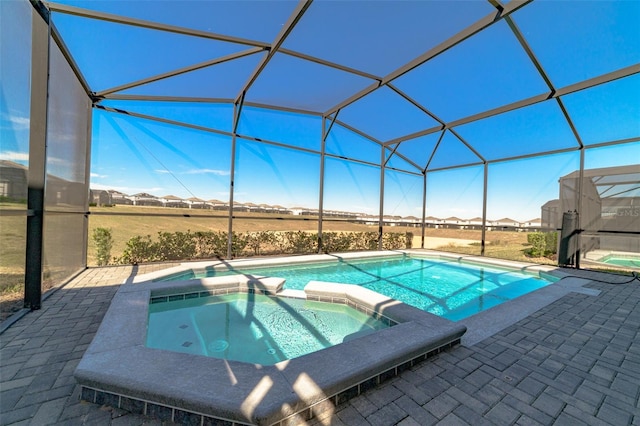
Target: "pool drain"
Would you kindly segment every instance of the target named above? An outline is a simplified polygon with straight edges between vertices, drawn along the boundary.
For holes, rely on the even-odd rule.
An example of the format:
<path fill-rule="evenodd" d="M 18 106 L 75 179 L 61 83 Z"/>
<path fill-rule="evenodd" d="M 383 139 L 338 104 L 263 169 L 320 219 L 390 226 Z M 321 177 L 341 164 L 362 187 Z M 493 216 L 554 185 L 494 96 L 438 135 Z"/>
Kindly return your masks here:
<path fill-rule="evenodd" d="M 220 352 L 225 350 L 228 348 L 229 344 L 226 340 L 218 339 L 220 340 L 215 340 L 211 342 L 208 346 L 208 350 L 212 352 Z"/>
<path fill-rule="evenodd" d="M 271 348 L 267 350 L 267 353 L 272 355 L 276 353 L 276 350 L 272 348 Z"/>

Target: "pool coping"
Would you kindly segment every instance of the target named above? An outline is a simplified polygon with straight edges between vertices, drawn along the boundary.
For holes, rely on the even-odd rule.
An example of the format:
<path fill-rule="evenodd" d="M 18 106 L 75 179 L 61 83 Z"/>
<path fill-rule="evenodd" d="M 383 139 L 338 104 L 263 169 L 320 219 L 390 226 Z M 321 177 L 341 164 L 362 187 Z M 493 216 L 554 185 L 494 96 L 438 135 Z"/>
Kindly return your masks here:
<path fill-rule="evenodd" d="M 308 299 L 365 306 L 398 324 L 323 350 L 272 365 L 259 365 L 149 348 L 145 347 L 148 307 L 152 296 L 168 296 L 177 289 L 188 293 L 196 290 L 216 294 L 242 291 L 273 295 L 282 288 L 283 279 L 240 276 L 227 276 L 185 281 L 128 283 L 122 285 L 114 297 L 99 329 L 73 374 L 80 385 L 82 399 L 176 422 L 193 421 L 199 424 L 209 419 L 222 423 L 272 425 L 307 420 L 381 383 L 444 349 L 459 343 L 467 327 L 402 303 L 359 286 L 333 283 L 310 282 L 305 289 Z"/>
<path fill-rule="evenodd" d="M 223 260 L 193 261 L 183 262 L 176 266 L 140 275 L 133 278 L 132 283 L 140 283 L 154 280 L 187 271 L 192 270 L 199 272 L 203 272 L 209 269 L 226 269 L 230 266 L 249 267 L 267 267 L 293 263 L 300 264 L 308 264 L 335 261 L 343 259 L 347 260 L 352 259 L 362 259 L 393 256 L 402 256 L 404 251 L 399 250 L 397 251 L 385 251 L 355 252 L 324 254 L 312 254 L 293 256 L 264 257 Z"/>
<path fill-rule="evenodd" d="M 556 266 L 530 263 L 492 258 L 474 255 L 464 255 L 455 253 L 424 249 L 404 249 L 402 250 L 390 250 L 363 252 L 354 252 L 292 256 L 260 258 L 247 258 L 228 260 L 191 261 L 183 262 L 176 266 L 158 271 L 140 275 L 127 282 L 136 283 L 143 283 L 190 270 L 198 272 L 203 272 L 209 269 L 217 269 L 226 270 L 229 266 L 248 267 L 267 267 L 294 263 L 299 264 L 312 264 L 340 260 L 373 259 L 381 257 L 399 257 L 409 255 L 421 257 L 455 261 L 517 270 L 527 273 L 552 276 L 558 279 L 571 276 L 571 274 L 562 270 Z"/>

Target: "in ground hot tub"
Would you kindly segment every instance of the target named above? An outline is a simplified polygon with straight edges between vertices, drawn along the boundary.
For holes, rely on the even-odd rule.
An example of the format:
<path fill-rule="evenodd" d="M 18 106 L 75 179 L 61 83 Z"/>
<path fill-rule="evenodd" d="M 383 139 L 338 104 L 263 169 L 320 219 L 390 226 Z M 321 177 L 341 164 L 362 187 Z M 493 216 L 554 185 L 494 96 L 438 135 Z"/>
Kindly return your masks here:
<path fill-rule="evenodd" d="M 362 335 L 350 335 L 338 344 L 272 364 L 240 361 L 147 347 L 149 305 L 172 301 L 207 298 L 244 292 L 246 297 L 282 294 L 283 279 L 242 276 L 230 276 L 164 283 L 152 282 L 122 285 L 116 294 L 94 339 L 75 370 L 75 377 L 82 387 L 81 398 L 86 401 L 113 406 L 125 410 L 179 423 L 198 424 L 221 423 L 268 425 L 308 420 L 400 373 L 433 354 L 458 343 L 466 330 L 464 326 L 404 304 L 359 286 L 318 282 L 310 282 L 303 291 L 295 294 L 308 300 L 347 306 L 371 317 L 395 325 Z M 224 344 L 215 340 L 211 349 L 220 350 Z"/>
<path fill-rule="evenodd" d="M 383 316 L 374 317 L 344 304 L 338 304 L 286 297 L 275 297 L 252 293 L 233 293 L 225 295 L 181 299 L 169 301 L 161 299 L 150 305 L 146 343 L 147 347 L 237 361 L 266 365 L 272 365 L 282 361 L 295 358 L 357 338 L 391 326 L 394 322 Z"/>

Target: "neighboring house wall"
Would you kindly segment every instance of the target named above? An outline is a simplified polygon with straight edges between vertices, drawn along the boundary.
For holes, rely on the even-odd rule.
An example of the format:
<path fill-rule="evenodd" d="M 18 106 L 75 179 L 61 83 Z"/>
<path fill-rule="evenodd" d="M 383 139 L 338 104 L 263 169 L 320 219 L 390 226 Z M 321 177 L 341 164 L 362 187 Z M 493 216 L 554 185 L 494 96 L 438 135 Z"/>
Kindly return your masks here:
<path fill-rule="evenodd" d="M 13 200 L 26 200 L 28 191 L 27 178 L 28 169 L 23 165 L 7 160 L 2 160 L 0 163 L 0 196 L 6 197 Z"/>

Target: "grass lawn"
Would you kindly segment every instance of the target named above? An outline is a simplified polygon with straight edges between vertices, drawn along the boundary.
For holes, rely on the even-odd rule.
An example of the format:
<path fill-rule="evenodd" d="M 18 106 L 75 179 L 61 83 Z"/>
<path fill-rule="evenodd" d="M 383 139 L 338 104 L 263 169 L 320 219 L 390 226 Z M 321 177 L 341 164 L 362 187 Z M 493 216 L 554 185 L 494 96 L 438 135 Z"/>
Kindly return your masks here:
<path fill-rule="evenodd" d="M 117 257 L 121 255 L 126 246 L 126 242 L 135 235 L 150 235 L 154 240 L 159 232 L 167 232 L 228 231 L 228 213 L 220 211 L 176 208 L 120 206 L 114 207 L 92 207 L 89 221 L 88 265 L 96 265 L 96 247 L 91 237 L 93 230 L 99 227 L 111 229 L 113 239 L 112 256 Z M 236 213 L 233 223 L 234 232 L 263 231 L 269 230 L 276 231 L 304 231 L 317 232 L 317 217 L 307 216 L 276 215 L 263 213 Z M 325 221 L 323 225 L 323 231 L 364 232 L 377 232 L 377 226 L 370 226 L 342 221 Z M 419 232 L 419 228 L 391 227 L 386 227 L 384 232 Z M 163 214 L 171 214 L 178 215 L 173 217 L 157 216 Z"/>
<path fill-rule="evenodd" d="M 92 207 L 89 217 L 89 233 L 87 265 L 96 266 L 96 244 L 91 237 L 93 230 L 99 227 L 110 229 L 113 238 L 112 257 L 121 256 L 129 239 L 137 235 L 149 235 L 155 240 L 159 232 L 228 231 L 228 216 L 226 212 L 209 210 L 123 206 L 116 207 Z M 5 314 L 9 305 L 20 308 L 23 294 L 26 228 L 26 216 L 1 216 L 0 221 L 0 233 L 2 240 L 0 247 L 0 303 Z M 272 230 L 277 231 L 304 231 L 317 232 L 317 218 L 296 216 L 253 213 L 237 213 L 233 223 L 235 232 Z M 514 260 L 554 264 L 552 260 L 544 258 L 528 258 L 525 253 L 530 246 L 527 242 L 527 232 L 487 231 L 485 256 Z M 472 230 L 440 229 L 427 228 L 424 237 L 446 240 L 443 245 L 433 248 L 464 254 L 480 255 L 481 231 Z M 323 222 L 323 231 L 346 232 L 377 232 L 377 225 L 365 225 L 333 220 Z M 384 232 L 414 232 L 414 247 L 420 247 L 421 229 L 406 227 L 385 227 Z M 170 217 L 162 214 L 176 215 Z"/>

